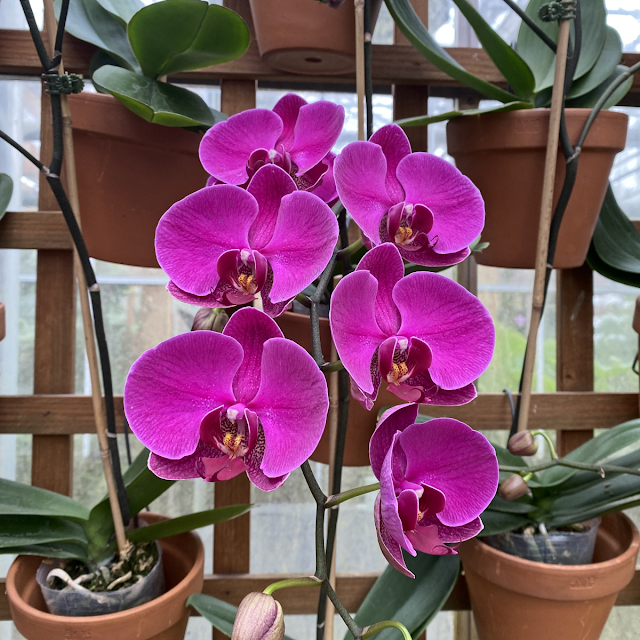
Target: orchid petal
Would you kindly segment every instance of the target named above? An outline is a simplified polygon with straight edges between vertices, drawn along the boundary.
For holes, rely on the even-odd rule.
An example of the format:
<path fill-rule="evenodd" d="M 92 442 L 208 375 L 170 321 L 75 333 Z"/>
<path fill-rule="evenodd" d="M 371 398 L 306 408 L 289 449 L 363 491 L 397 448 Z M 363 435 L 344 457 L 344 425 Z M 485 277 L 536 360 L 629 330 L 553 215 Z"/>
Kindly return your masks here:
<path fill-rule="evenodd" d="M 348 145 L 336 159 L 334 166 L 334 174 L 338 194 L 342 203 L 366 236 L 376 245 L 380 243 L 379 229 L 382 218 L 392 205 L 397 204 L 389 196 L 386 189 L 387 161 L 380 146 L 364 141 L 358 141 Z"/>
<path fill-rule="evenodd" d="M 287 195 L 298 190 L 295 183 L 291 177 L 281 168 L 271 163 L 262 167 L 255 173 L 247 187 L 247 191 L 254 197 L 258 205 L 258 214 L 249 230 L 248 238 L 251 247 L 260 251 L 273 237 L 281 201 Z"/>
<path fill-rule="evenodd" d="M 398 247 L 400 253 L 403 259 L 414 264 L 423 266 L 436 267 L 450 266 L 458 264 L 467 258 L 470 254 L 469 247 L 456 252 L 448 253 L 437 253 L 434 246 L 427 245 L 417 250 L 411 250 L 404 247 Z"/>
<path fill-rule="evenodd" d="M 387 162 L 387 171 L 385 181 L 387 193 L 390 199 L 399 204 L 405 200 L 404 191 L 396 175 L 397 168 L 400 161 L 411 153 L 411 147 L 408 139 L 404 131 L 397 124 L 390 124 L 382 127 L 373 134 L 369 140 L 369 142 L 377 144 L 381 147 Z"/>
<path fill-rule="evenodd" d="M 398 509 L 398 514 L 402 523 L 402 526 L 405 531 L 413 530 L 417 525 L 418 511 L 418 497 L 415 491 L 410 489 L 402 491 L 397 497 Z"/>
<path fill-rule="evenodd" d="M 277 114 L 282 120 L 283 127 L 281 135 L 277 142 L 277 145 L 283 145 L 285 150 L 289 150 L 293 144 L 295 127 L 301 107 L 307 105 L 306 101 L 298 95 L 289 93 L 280 99 L 273 108 L 273 112 Z"/>
<path fill-rule="evenodd" d="M 282 132 L 283 126 L 282 121 L 276 113 L 265 109 L 251 109 L 232 116 L 227 120 L 216 124 L 205 133 L 199 148 L 199 155 L 202 165 L 209 174 L 228 184 L 239 185 L 243 184 L 248 180 L 247 163 L 253 151 L 257 149 L 273 150 Z"/>
<path fill-rule="evenodd" d="M 267 477 L 274 478 L 287 474 L 307 460 L 316 447 L 324 429 L 329 403 L 325 378 L 309 354 L 301 346 L 282 338 L 273 338 L 264 343 L 262 359 L 262 375 L 259 390 L 248 406 L 258 415 L 264 430 L 265 447 L 261 468 Z"/>
<path fill-rule="evenodd" d="M 200 459 L 199 469 L 203 478 L 210 482 L 224 481 L 229 480 L 246 471 L 247 471 L 247 466 L 241 458 L 231 458 L 225 456 L 223 457 L 216 457 L 210 458 L 204 457 Z"/>
<path fill-rule="evenodd" d="M 329 207 L 317 197 L 304 191 L 297 191 L 282 198 L 279 214 L 271 240 L 262 250 L 270 265 L 273 272 L 273 283 L 269 296 L 272 302 L 276 303 L 291 299 L 315 280 L 322 272 L 331 258 L 338 235 L 338 226 L 335 216 Z"/>
<path fill-rule="evenodd" d="M 179 480 L 199 478 L 200 476 L 197 466 L 202 457 L 208 457 L 210 458 L 226 456 L 221 451 L 203 442 L 199 442 L 195 451 L 191 454 L 179 459 L 175 460 L 162 457 L 154 453 L 150 453 L 148 464 L 149 469 L 158 477 L 169 480 Z"/>
<path fill-rule="evenodd" d="M 476 536 L 483 530 L 484 526 L 480 518 L 479 517 L 468 523 L 457 527 L 450 527 L 440 523 L 437 516 L 433 516 L 434 521 L 438 521 L 438 534 L 442 542 L 450 544 L 459 544 Z"/>
<path fill-rule="evenodd" d="M 443 159 L 429 153 L 413 153 L 400 161 L 397 170 L 397 176 L 406 193 L 405 202 L 412 204 L 422 204 L 429 208 L 434 216 L 434 223 L 430 234 L 431 238 L 437 236 L 438 240 L 434 248 L 435 252 L 441 254 L 454 253 L 466 248 L 478 237 L 484 225 L 484 204 L 481 194 L 475 185 L 455 167 Z"/>
<path fill-rule="evenodd" d="M 402 550 L 399 544 L 392 538 L 387 529 L 381 515 L 381 499 L 379 494 L 376 499 L 374 507 L 374 519 L 377 532 L 378 542 L 381 550 L 385 558 L 391 566 L 401 573 L 411 578 L 415 578 L 414 574 L 407 568 L 402 554 Z"/>
<path fill-rule="evenodd" d="M 446 496 L 439 490 L 426 484 L 422 483 L 423 494 L 419 501 L 419 508 L 422 513 L 422 519 L 428 518 L 442 511 L 446 505 Z"/>
<path fill-rule="evenodd" d="M 311 190 L 312 193 L 331 206 L 332 203 L 338 198 L 334 175 L 334 164 L 336 155 L 330 152 L 321 162 L 327 166 L 327 170 L 324 174 L 320 183 Z"/>
<path fill-rule="evenodd" d="M 233 390 L 235 398 L 238 402 L 248 404 L 255 396 L 260 385 L 262 356 L 264 343 L 271 338 L 282 338 L 283 334 L 275 322 L 264 313 L 252 307 L 247 307 L 234 312 L 222 333 L 236 340 L 241 346 L 243 350 L 243 360 L 233 379 Z"/>
<path fill-rule="evenodd" d="M 363 392 L 371 394 L 374 390 L 372 375 L 374 368 L 372 361 L 378 347 L 387 337 L 377 326 L 375 310 L 378 282 L 368 271 L 355 271 L 342 279 L 333 292 L 330 311 L 330 323 L 332 335 L 339 357 L 350 375 Z"/>
<path fill-rule="evenodd" d="M 340 135 L 344 122 L 345 113 L 343 107 L 327 101 L 320 101 L 301 106 L 295 126 L 293 144 L 289 149 L 293 163 L 297 166 L 296 174 L 300 176 L 308 171 L 322 160 L 328 154 Z"/>
<path fill-rule="evenodd" d="M 232 306 L 223 303 L 215 293 L 210 293 L 204 296 L 198 296 L 187 292 L 179 288 L 173 281 L 169 281 L 166 288 L 172 297 L 182 302 L 203 307 L 216 308 L 222 308 Z M 219 282 L 216 288 L 221 284 Z"/>
<path fill-rule="evenodd" d="M 388 451 L 390 449 L 394 434 L 399 431 L 403 431 L 409 425 L 414 423 L 417 418 L 419 405 L 411 404 L 405 404 L 392 407 L 383 413 L 370 440 L 369 447 L 369 453 L 372 470 L 377 479 L 380 479 L 380 469 Z"/>
<path fill-rule="evenodd" d="M 232 380 L 243 359 L 242 348 L 234 339 L 215 332 L 198 331 L 176 336 L 161 343 L 156 347 L 142 354 L 132 366 L 125 385 L 124 396 L 125 413 L 132 430 L 138 439 L 153 452 L 164 458 L 179 459 L 193 453 L 198 445 L 200 422 L 205 415 L 218 406 L 233 404 Z"/>
<path fill-rule="evenodd" d="M 452 548 L 446 546 L 439 536 L 440 531 L 437 524 L 430 524 L 423 526 L 418 526 L 416 530 L 407 532 L 407 536 L 411 541 L 415 548 L 420 551 L 432 555 L 455 555 L 457 552 Z"/>
<path fill-rule="evenodd" d="M 176 285 L 186 292 L 201 296 L 211 293 L 218 283 L 217 262 L 220 255 L 229 249 L 241 249 L 248 246 L 248 231 L 258 212 L 258 206 L 254 198 L 244 190 L 233 186 L 222 185 L 214 187 L 206 187 L 190 195 L 173 205 L 161 218 L 156 229 L 155 245 L 158 262 Z"/>
<path fill-rule="evenodd" d="M 400 442 L 407 459 L 406 477 L 408 481 L 424 483 L 441 491 L 446 497 L 445 507 L 438 515 L 439 522 L 448 526 L 460 526 L 473 520 L 481 514 L 495 496 L 498 482 L 498 465 L 494 449 L 484 436 L 463 423 L 449 418 L 437 418 L 421 424 L 409 425 L 400 436 Z"/>
<path fill-rule="evenodd" d="M 426 272 L 417 272 L 408 275 L 398 282 L 393 291 L 393 299 L 401 313 L 402 323 L 398 334 L 418 337 L 430 346 L 434 359 L 428 372 L 435 383 L 445 389 L 458 389 L 467 385 L 480 376 L 487 368 L 492 358 L 495 340 L 495 330 L 489 313 L 479 300 L 455 282 L 437 274 Z"/>
<path fill-rule="evenodd" d="M 367 271 L 379 282 L 375 302 L 375 314 L 377 323 L 381 331 L 387 335 L 395 335 L 400 327 L 401 319 L 399 311 L 393 300 L 393 288 L 404 277 L 404 265 L 398 250 L 392 244 L 383 244 L 366 253 L 357 267 L 357 271 Z"/>

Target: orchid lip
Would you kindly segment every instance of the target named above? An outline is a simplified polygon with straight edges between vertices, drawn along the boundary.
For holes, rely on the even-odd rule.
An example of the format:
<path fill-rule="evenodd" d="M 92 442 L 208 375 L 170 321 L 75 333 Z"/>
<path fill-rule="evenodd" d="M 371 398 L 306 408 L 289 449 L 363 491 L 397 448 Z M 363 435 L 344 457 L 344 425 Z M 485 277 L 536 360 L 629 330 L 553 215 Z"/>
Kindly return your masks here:
<path fill-rule="evenodd" d="M 246 248 L 239 250 L 232 250 L 224 252 L 218 259 L 217 270 L 221 280 L 237 291 L 243 296 L 253 296 L 263 288 L 267 278 L 268 264 L 266 259 L 260 252 Z"/>
<path fill-rule="evenodd" d="M 428 235 L 433 226 L 434 220 L 433 213 L 425 206 L 421 204 L 400 203 L 391 207 L 381 223 L 381 236 L 385 235 L 396 245 L 408 251 L 419 251 L 430 247 L 434 244 Z"/>

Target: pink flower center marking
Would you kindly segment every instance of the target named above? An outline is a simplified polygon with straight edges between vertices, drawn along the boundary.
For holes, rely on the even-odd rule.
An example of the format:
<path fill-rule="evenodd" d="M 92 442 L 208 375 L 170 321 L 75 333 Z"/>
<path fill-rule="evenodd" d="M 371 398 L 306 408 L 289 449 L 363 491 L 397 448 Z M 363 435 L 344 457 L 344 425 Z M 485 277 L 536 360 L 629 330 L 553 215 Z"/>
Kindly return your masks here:
<path fill-rule="evenodd" d="M 430 240 L 428 234 L 433 226 L 433 214 L 427 207 L 421 204 L 415 204 L 400 203 L 391 207 L 388 213 L 381 220 L 380 233 L 382 241 L 390 241 L 408 251 L 418 251 L 433 245 L 437 239 Z"/>

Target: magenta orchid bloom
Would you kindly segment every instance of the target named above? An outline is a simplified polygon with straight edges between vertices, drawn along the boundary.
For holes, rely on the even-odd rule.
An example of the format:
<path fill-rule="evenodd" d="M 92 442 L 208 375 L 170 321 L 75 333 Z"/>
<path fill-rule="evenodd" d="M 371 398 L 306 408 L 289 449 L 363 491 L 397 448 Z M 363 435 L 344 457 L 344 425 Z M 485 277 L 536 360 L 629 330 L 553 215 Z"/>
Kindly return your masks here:
<path fill-rule="evenodd" d="M 384 413 L 370 441 L 370 458 L 373 472 L 380 481 L 380 492 L 376 500 L 374 514 L 380 547 L 388 562 L 397 570 L 410 577 L 415 577 L 407 568 L 402 555 L 402 549 L 415 556 L 417 551 L 435 555 L 456 554 L 455 548 L 447 545 L 456 545 L 477 535 L 484 528 L 479 517 L 494 497 L 498 485 L 499 471 L 495 451 L 486 438 L 463 423 L 450 418 L 439 418 L 415 425 L 419 407 L 414 404 L 395 407 Z"/>
<path fill-rule="evenodd" d="M 276 165 L 267 165 L 257 171 L 246 189 L 230 185 L 219 185 L 201 189 L 173 205 L 162 217 L 157 227 L 155 243 L 158 262 L 171 279 L 167 288 L 175 298 L 188 303 L 211 308 L 227 307 L 251 302 L 257 293 L 261 294 L 264 311 L 273 318 L 284 312 L 292 299 L 318 277 L 330 259 L 338 238 L 338 227 L 335 215 L 321 199 L 305 191 L 298 191 L 292 178 Z"/>
<path fill-rule="evenodd" d="M 235 185 L 245 185 L 260 167 L 270 164 L 278 165 L 291 176 L 300 190 L 319 191 L 320 197 L 327 198 L 336 192 L 330 164 L 327 157 L 340 134 L 344 121 L 344 107 L 325 101 L 320 101 L 310 104 L 296 94 L 288 94 L 279 100 L 272 111 L 265 109 L 253 109 L 242 112 L 214 125 L 203 137 L 199 153 L 204 168 L 219 182 Z"/>
<path fill-rule="evenodd" d="M 479 236 L 484 224 L 484 204 L 480 193 L 473 183 L 451 164 L 436 156 L 426 153 L 412 153 L 407 137 L 399 126 L 392 124 L 380 128 L 369 140 L 350 143 L 335 161 L 335 181 L 341 201 L 362 231 L 365 244 L 370 247 L 393 242 L 404 259 L 415 264 L 430 266 L 446 266 L 459 263 L 469 255 L 469 246 Z"/>
<path fill-rule="evenodd" d="M 124 403 L 127 419 L 137 438 L 150 449 L 149 468 L 160 477 L 168 479 L 184 479 L 201 477 L 208 481 L 226 480 L 246 471 L 250 480 L 263 491 L 271 491 L 283 483 L 291 471 L 301 465 L 313 452 L 323 432 L 329 404 L 325 378 L 311 357 L 302 347 L 284 338 L 275 322 L 255 308 L 243 308 L 232 316 L 222 334 L 210 331 L 196 331 L 176 336 L 147 351 L 133 364 L 125 386 Z"/>
<path fill-rule="evenodd" d="M 388 390 L 405 401 L 441 405 L 459 405 L 475 399 L 476 391 L 472 382 L 482 374 L 490 363 L 494 349 L 495 333 L 490 315 L 478 299 L 452 280 L 431 272 L 417 272 L 404 276 L 403 260 L 393 244 L 383 244 L 366 253 L 355 271 L 342 279 L 332 294 L 330 316 L 331 331 L 341 361 L 352 378 L 352 395 L 370 411 L 383 379 L 389 383 Z"/>

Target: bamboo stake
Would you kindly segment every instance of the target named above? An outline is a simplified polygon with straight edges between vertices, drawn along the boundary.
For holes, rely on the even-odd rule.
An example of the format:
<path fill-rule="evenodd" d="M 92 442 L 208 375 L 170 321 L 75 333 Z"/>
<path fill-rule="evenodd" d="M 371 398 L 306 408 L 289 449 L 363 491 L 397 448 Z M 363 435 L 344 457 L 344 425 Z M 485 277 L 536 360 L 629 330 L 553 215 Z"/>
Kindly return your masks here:
<path fill-rule="evenodd" d="M 552 214 L 561 111 L 564 98 L 564 83 L 570 26 L 570 19 L 561 19 L 559 27 L 555 71 L 546 154 L 538 237 L 531 319 L 525 359 L 521 402 L 518 423 L 518 431 L 527 430 L 538 329 L 541 321 L 548 253 L 548 246 Z"/>
<path fill-rule="evenodd" d="M 101 385 L 93 322 L 89 301 L 87 284 L 77 251 L 74 248 L 74 265 L 78 285 L 83 325 L 83 330 L 88 361 L 92 391 L 92 402 L 102 464 L 106 482 L 118 548 L 120 557 L 126 557 L 132 545 L 126 537 L 117 491 L 110 459 L 105 411 L 101 390 Z M 64 163 L 70 203 L 79 226 L 81 226 L 77 179 L 73 141 L 71 112 L 65 94 L 61 94 L 61 104 L 63 129 Z M 52 54 L 57 25 L 52 0 L 44 0 L 45 26 Z M 58 71 L 60 75 L 65 74 L 62 62 Z"/>
<path fill-rule="evenodd" d="M 635 309 L 632 326 L 634 330 L 639 334 L 639 339 L 638 343 L 639 347 L 639 355 L 637 356 L 639 361 L 635 364 L 640 368 L 640 295 L 636 300 L 636 304 Z M 640 401 L 640 394 L 639 396 L 639 403 Z"/>
<path fill-rule="evenodd" d="M 355 16 L 355 38 L 356 60 L 356 80 L 357 98 L 358 120 L 358 140 L 365 140 L 365 67 L 364 44 L 364 0 L 354 0 Z"/>
<path fill-rule="evenodd" d="M 329 376 L 329 394 L 330 404 L 328 416 L 329 436 L 329 485 L 328 489 L 329 495 L 333 495 L 334 491 L 333 480 L 337 442 L 337 434 L 339 414 L 339 391 L 338 372 L 331 372 Z M 324 635 L 325 640 L 334 640 L 334 629 L 335 607 L 327 596 Z M 329 582 L 335 591 L 336 585 L 336 556 L 337 536 L 334 543 L 332 557 L 327 559 L 329 564 Z M 334 362 L 338 358 L 335 345 L 331 339 L 331 350 L 329 362 Z M 333 283 L 335 289 L 340 277 L 335 277 Z"/>

